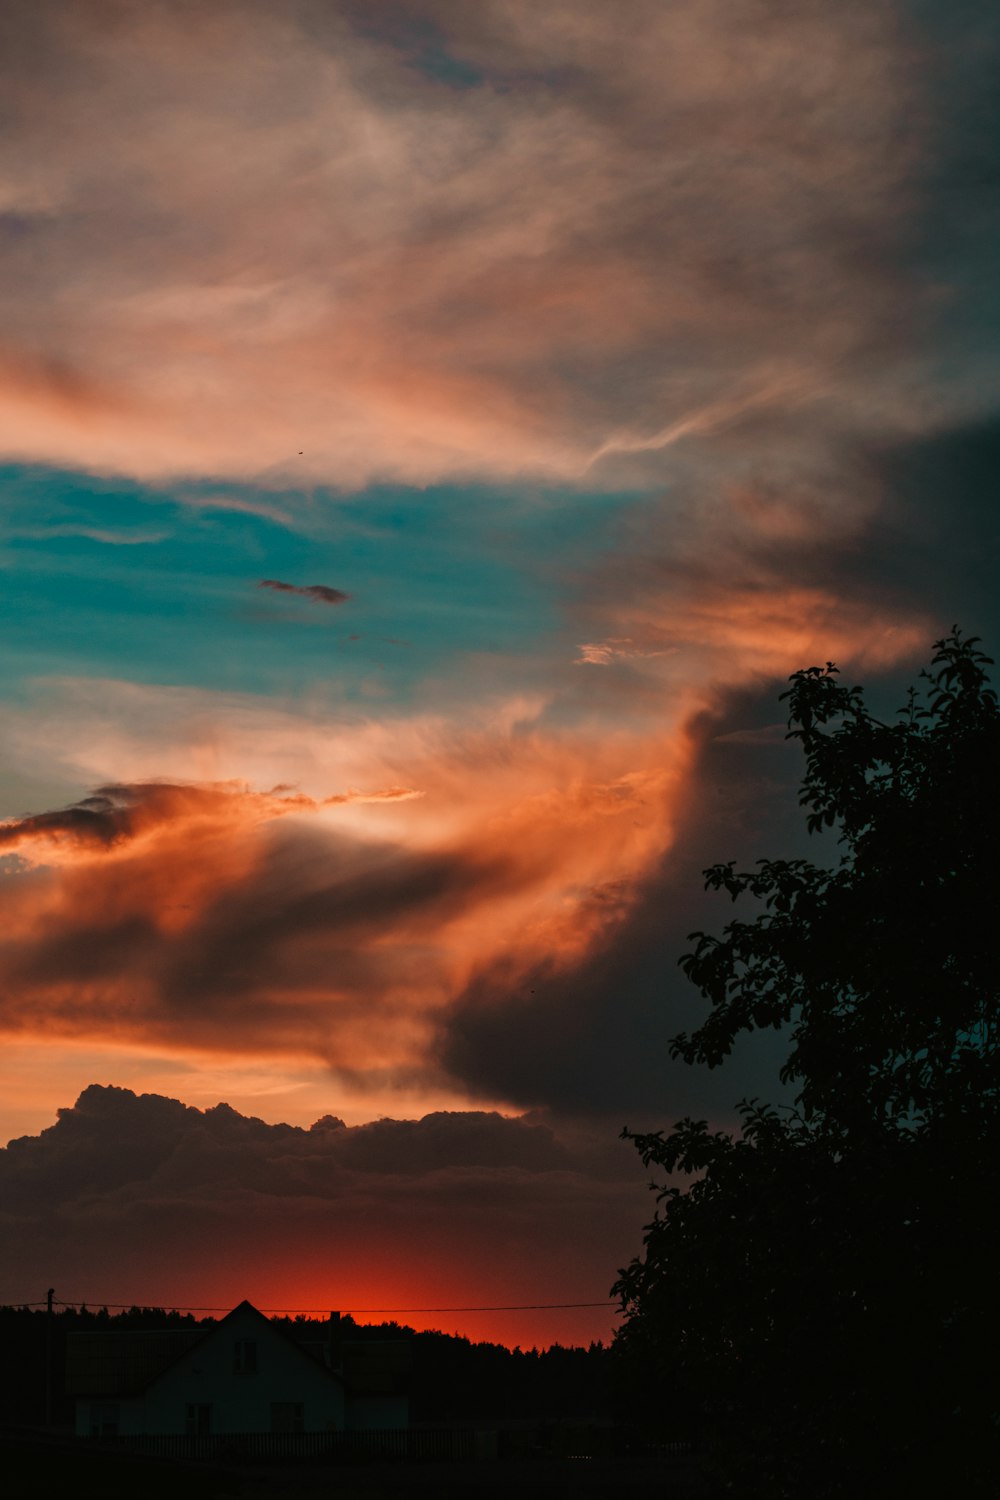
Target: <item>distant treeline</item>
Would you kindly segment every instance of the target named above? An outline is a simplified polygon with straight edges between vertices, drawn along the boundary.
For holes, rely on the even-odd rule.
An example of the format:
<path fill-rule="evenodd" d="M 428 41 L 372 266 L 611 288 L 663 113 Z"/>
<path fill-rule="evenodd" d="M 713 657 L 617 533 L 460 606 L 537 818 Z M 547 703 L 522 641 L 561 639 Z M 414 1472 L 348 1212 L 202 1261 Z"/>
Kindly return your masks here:
<path fill-rule="evenodd" d="M 419 1332 L 394 1322 L 368 1325 L 343 1317 L 339 1336 L 360 1340 L 409 1338 L 413 1348 L 413 1371 L 410 1389 L 411 1422 L 448 1424 L 486 1418 L 505 1420 L 609 1420 L 616 1415 L 613 1350 L 597 1342 L 588 1348 L 554 1346 L 545 1351 L 515 1349 L 438 1332 Z M 0 1307 L 0 1391 L 4 1427 L 34 1426 L 45 1421 L 47 1314 L 44 1308 Z M 53 1423 L 66 1427 L 73 1421 L 72 1401 L 65 1395 L 65 1356 L 67 1335 L 76 1332 L 210 1327 L 219 1320 L 144 1306 L 121 1311 L 64 1308 L 54 1311 L 49 1332 Z M 271 1321 L 304 1341 L 324 1340 L 329 1330 L 326 1319 L 276 1317 Z"/>

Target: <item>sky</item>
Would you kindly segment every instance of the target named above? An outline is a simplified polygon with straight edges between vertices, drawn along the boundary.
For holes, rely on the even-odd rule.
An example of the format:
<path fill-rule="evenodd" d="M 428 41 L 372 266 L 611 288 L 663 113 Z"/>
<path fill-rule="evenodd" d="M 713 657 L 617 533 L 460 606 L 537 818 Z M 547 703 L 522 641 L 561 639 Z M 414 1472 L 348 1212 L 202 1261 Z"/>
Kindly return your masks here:
<path fill-rule="evenodd" d="M 777 696 L 795 669 L 832 659 L 891 710 L 952 622 L 998 646 L 996 476 L 1000 448 L 997 17 L 988 3 L 730 0 L 477 0 L 8 0 L 0 14 L 0 896 L 0 1207 L 0 1302 L 60 1294 L 73 1301 L 427 1310 L 404 1321 L 523 1344 L 606 1338 L 615 1324 L 607 1292 L 654 1209 L 640 1161 L 619 1130 L 665 1127 L 688 1113 L 726 1125 L 742 1095 L 776 1096 L 781 1037 L 754 1037 L 711 1074 L 669 1060 L 669 1039 L 704 1013 L 676 965 L 692 930 L 728 919 L 699 876 L 713 861 L 808 852 L 795 799 L 800 767 Z"/>

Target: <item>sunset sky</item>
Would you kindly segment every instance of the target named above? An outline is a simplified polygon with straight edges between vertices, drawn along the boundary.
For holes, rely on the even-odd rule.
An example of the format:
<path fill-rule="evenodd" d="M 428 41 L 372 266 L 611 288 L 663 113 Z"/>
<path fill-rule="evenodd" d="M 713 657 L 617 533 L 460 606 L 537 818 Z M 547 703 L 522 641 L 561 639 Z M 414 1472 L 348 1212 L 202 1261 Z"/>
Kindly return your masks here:
<path fill-rule="evenodd" d="M 832 658 L 889 710 L 954 620 L 998 649 L 998 168 L 1000 25 L 986 1 L 558 0 L 6 0 L 0 11 L 0 518 L 5 649 L 0 660 L 0 1139 L 25 1138 L 0 1156 L 0 1303 L 40 1297 L 277 1307 L 438 1308 L 601 1301 L 653 1209 L 639 1161 L 617 1133 L 695 1115 L 726 1123 L 742 1094 L 773 1090 L 781 1038 L 754 1039 L 718 1074 L 669 1062 L 668 1039 L 702 1013 L 676 966 L 688 932 L 729 915 L 700 891 L 703 865 L 805 850 L 778 694 L 794 669 Z M 422 1315 L 403 1320 L 521 1343 L 608 1337 L 610 1310 Z"/>

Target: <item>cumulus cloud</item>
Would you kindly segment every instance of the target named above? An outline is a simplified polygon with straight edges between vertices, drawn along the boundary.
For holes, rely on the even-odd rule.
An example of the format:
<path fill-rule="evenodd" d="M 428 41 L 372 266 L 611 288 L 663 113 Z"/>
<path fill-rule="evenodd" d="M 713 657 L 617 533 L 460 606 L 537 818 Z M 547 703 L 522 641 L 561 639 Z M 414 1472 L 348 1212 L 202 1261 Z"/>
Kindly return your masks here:
<path fill-rule="evenodd" d="M 231 1303 L 245 1294 L 260 1304 L 355 1308 L 600 1300 L 649 1208 L 641 1170 L 628 1148 L 613 1149 L 578 1132 L 561 1136 L 544 1122 L 489 1113 L 435 1113 L 418 1120 L 385 1119 L 353 1128 L 328 1115 L 307 1129 L 245 1117 L 223 1104 L 200 1112 L 169 1098 L 92 1085 L 38 1137 L 20 1137 L 0 1152 L 1 1296 L 6 1299 L 33 1285 L 40 1253 L 62 1296 L 100 1301 Z M 530 1343 L 538 1338 L 607 1336 L 613 1320 L 609 1312 L 456 1319 L 463 1332 Z M 429 1316 L 407 1320 L 432 1327 L 443 1320 Z"/>
<path fill-rule="evenodd" d="M 317 585 L 300 586 L 274 579 L 264 579 L 259 582 L 258 587 L 284 593 L 299 595 L 317 602 L 334 605 L 346 602 L 352 597 L 347 593 L 338 589 L 324 585 Z"/>

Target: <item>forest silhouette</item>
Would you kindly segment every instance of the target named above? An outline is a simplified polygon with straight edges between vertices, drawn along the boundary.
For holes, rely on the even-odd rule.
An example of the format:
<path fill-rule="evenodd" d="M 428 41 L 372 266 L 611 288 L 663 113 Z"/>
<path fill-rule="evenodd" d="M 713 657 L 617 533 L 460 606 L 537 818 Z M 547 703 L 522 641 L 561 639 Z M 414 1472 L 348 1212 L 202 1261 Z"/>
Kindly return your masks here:
<path fill-rule="evenodd" d="M 360 1342 L 406 1339 L 412 1345 L 414 1369 L 410 1398 L 411 1421 L 429 1423 L 463 1422 L 484 1416 L 513 1420 L 610 1417 L 614 1409 L 610 1348 L 600 1342 L 585 1347 L 511 1348 L 437 1331 L 416 1331 L 399 1323 L 363 1324 L 346 1315 L 339 1320 L 342 1334 Z M 47 1314 L 43 1308 L 0 1307 L 0 1332 L 6 1357 L 0 1362 L 0 1392 L 7 1426 L 38 1426 L 43 1422 L 47 1348 L 52 1367 L 53 1421 L 58 1428 L 72 1424 L 72 1399 L 65 1391 L 66 1338 L 77 1333 L 131 1333 L 170 1330 L 206 1330 L 219 1320 L 155 1307 L 135 1307 L 114 1313 L 105 1308 L 60 1307 L 52 1315 L 49 1341 L 46 1337 Z M 328 1322 L 322 1319 L 301 1315 L 273 1319 L 293 1340 L 316 1343 L 328 1337 Z"/>
<path fill-rule="evenodd" d="M 625 1316 L 616 1348 L 644 1417 L 700 1433 L 718 1490 L 743 1496 L 992 1495 L 996 1493 L 1000 1399 L 997 1376 L 998 1289 L 997 1132 L 1000 1115 L 1000 989 L 995 948 L 1000 877 L 1000 711 L 986 672 L 992 661 L 955 627 L 894 718 L 876 718 L 859 687 L 846 687 L 832 663 L 794 673 L 788 692 L 789 734 L 806 753 L 800 800 L 811 831 L 830 828 L 839 835 L 840 861 L 827 869 L 803 859 L 762 860 L 749 872 L 725 862 L 705 871 L 707 887 L 755 903 L 749 918 L 730 921 L 720 937 L 697 932 L 682 965 L 711 1008 L 699 1030 L 674 1038 L 673 1055 L 711 1067 L 722 1065 L 742 1032 L 777 1027 L 789 1043 L 781 1080 L 796 1091 L 791 1107 L 742 1100 L 742 1129 L 734 1135 L 687 1117 L 670 1130 L 628 1135 L 658 1178 L 659 1207 L 637 1256 L 615 1285 Z"/>

